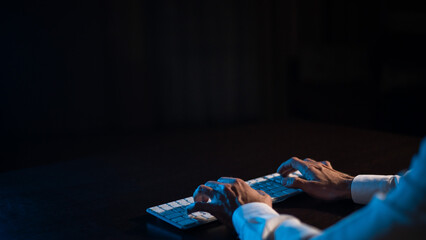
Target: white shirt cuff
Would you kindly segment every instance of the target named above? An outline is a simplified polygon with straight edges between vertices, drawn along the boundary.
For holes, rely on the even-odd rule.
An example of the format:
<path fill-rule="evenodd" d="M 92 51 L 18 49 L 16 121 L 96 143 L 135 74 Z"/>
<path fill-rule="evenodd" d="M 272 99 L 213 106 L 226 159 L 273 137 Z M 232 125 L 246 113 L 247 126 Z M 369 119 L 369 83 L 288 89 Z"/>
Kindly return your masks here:
<path fill-rule="evenodd" d="M 240 206 L 233 214 L 232 220 L 235 228 L 240 238 L 244 240 L 251 239 L 274 239 L 275 232 L 281 237 L 285 236 L 285 239 L 305 239 L 316 235 L 321 232 L 315 228 L 302 223 L 296 218 L 290 215 L 280 215 L 274 210 L 266 204 L 257 202 L 250 203 Z"/>
<path fill-rule="evenodd" d="M 380 192 L 383 193 L 387 193 L 389 190 L 394 188 L 399 182 L 399 176 L 393 175 L 357 175 L 353 180 L 351 186 L 351 195 L 354 202 L 360 204 L 367 204 L 372 198 L 375 194 Z"/>
<path fill-rule="evenodd" d="M 234 211 L 232 218 L 233 224 L 241 240 L 242 239 L 262 239 L 263 231 L 265 227 L 267 220 L 277 216 L 279 216 L 279 214 L 265 203 L 253 202 L 241 206 Z"/>

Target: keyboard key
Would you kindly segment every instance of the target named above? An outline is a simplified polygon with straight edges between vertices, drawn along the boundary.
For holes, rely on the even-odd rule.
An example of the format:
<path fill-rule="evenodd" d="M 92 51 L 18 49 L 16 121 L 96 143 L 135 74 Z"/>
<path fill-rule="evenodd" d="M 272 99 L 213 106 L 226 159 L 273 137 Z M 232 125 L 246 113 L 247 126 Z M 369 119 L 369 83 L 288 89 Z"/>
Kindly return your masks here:
<path fill-rule="evenodd" d="M 204 215 L 206 217 L 210 219 L 210 218 L 214 218 L 214 216 L 207 212 L 205 212 Z"/>
<path fill-rule="evenodd" d="M 277 183 L 281 184 L 282 183 L 282 179 L 284 179 L 280 176 L 276 176 L 278 177 L 275 177 L 272 179 L 271 180 Z"/>
<path fill-rule="evenodd" d="M 189 202 L 183 199 L 176 201 L 177 203 L 183 206 L 186 206 L 190 204 Z"/>
<path fill-rule="evenodd" d="M 173 208 L 171 207 L 170 206 L 166 204 L 161 204 L 163 205 L 158 206 L 164 210 L 169 210 Z"/>
<path fill-rule="evenodd" d="M 160 215 L 167 217 L 167 216 L 172 214 L 176 214 L 178 212 L 171 210 L 167 210 L 169 211 L 165 211 L 159 214 L 162 214 Z"/>
<path fill-rule="evenodd" d="M 280 187 L 274 188 L 273 191 L 277 192 L 281 192 L 286 190 L 289 189 L 283 186 Z"/>
<path fill-rule="evenodd" d="M 167 204 L 172 207 L 172 208 L 179 207 L 181 206 L 177 203 L 175 202 L 171 202 Z"/>
<path fill-rule="evenodd" d="M 276 193 L 271 191 L 272 190 L 263 190 L 269 195 L 270 195 L 274 193 Z"/>
<path fill-rule="evenodd" d="M 164 212 L 165 210 L 162 209 L 156 206 L 157 207 L 151 207 L 150 209 L 155 212 L 160 213 Z"/>
<path fill-rule="evenodd" d="M 202 215 L 202 212 L 195 212 L 191 214 L 190 215 L 190 216 L 197 217 Z"/>
<path fill-rule="evenodd" d="M 177 222 L 183 221 L 184 220 L 189 218 L 185 218 L 181 216 L 180 216 L 172 219 L 171 218 L 172 221 Z"/>
<path fill-rule="evenodd" d="M 264 177 L 260 177 L 255 179 L 254 180 L 259 183 L 267 180 L 268 179 L 262 178 Z"/>
<path fill-rule="evenodd" d="M 171 214 L 165 216 L 166 218 L 171 219 L 172 219 L 183 215 L 180 213 L 175 212 Z"/>
<path fill-rule="evenodd" d="M 254 180 L 251 180 L 247 181 L 248 186 L 249 185 L 252 185 L 256 183 L 256 181 Z"/>
<path fill-rule="evenodd" d="M 272 193 L 270 196 L 274 198 L 276 197 L 280 197 L 284 195 L 281 193 Z"/>
<path fill-rule="evenodd" d="M 268 174 L 270 175 L 266 175 L 265 178 L 270 179 L 274 177 L 274 175 L 272 174 Z"/>
<path fill-rule="evenodd" d="M 193 197 L 189 197 L 184 199 L 186 200 L 186 201 L 190 203 L 193 203 L 194 201 Z"/>
<path fill-rule="evenodd" d="M 210 213 L 199 211 L 200 212 L 196 212 L 189 215 L 189 216 L 191 219 L 195 219 L 201 222 L 207 222 L 205 221 L 215 220 L 214 215 L 213 217 Z"/>
<path fill-rule="evenodd" d="M 206 212 L 202 212 L 202 215 L 201 216 L 207 220 L 209 220 L 213 218 L 214 217 L 210 214 Z"/>
<path fill-rule="evenodd" d="M 186 207 L 182 206 L 180 207 L 174 208 L 175 211 L 180 212 L 186 212 Z"/>

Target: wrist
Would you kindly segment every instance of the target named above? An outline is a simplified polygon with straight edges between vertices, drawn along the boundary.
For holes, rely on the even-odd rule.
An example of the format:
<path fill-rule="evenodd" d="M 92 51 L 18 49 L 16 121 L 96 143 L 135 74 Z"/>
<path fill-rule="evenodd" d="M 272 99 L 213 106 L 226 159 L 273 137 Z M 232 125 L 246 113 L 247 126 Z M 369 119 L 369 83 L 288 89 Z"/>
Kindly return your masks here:
<path fill-rule="evenodd" d="M 344 180 L 344 184 L 345 188 L 344 193 L 344 199 L 352 199 L 351 188 L 354 177 L 350 176 L 348 176 L 348 178 Z"/>

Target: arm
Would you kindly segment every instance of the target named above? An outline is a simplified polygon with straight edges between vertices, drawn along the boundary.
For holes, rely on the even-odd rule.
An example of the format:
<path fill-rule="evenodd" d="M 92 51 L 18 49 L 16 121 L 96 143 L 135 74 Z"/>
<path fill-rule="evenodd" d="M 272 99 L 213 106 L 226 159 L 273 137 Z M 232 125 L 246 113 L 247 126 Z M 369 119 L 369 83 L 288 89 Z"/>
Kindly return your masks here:
<path fill-rule="evenodd" d="M 426 233 L 426 188 L 415 183 L 409 175 L 402 180 L 400 185 L 386 196 L 383 194 L 376 195 L 370 203 L 362 209 L 352 214 L 331 227 L 323 231 L 318 230 L 314 227 L 301 223 L 297 218 L 289 215 L 280 215 L 267 205 L 260 203 L 252 203 L 241 206 L 234 212 L 233 221 L 235 228 L 241 239 L 284 239 L 288 240 L 299 239 L 328 239 L 332 240 L 345 239 L 421 239 Z"/>

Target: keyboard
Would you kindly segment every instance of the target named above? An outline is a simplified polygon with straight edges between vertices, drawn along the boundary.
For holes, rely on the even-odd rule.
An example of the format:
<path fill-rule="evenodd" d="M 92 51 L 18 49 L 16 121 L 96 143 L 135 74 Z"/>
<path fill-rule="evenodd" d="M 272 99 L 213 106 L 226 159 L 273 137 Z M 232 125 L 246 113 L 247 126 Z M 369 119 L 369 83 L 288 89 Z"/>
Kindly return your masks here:
<path fill-rule="evenodd" d="M 181 199 L 171 202 L 151 207 L 146 210 L 147 212 L 164 221 L 180 229 L 188 229 L 208 223 L 217 220 L 214 216 L 207 212 L 198 211 L 188 215 L 186 211 L 187 206 L 194 202 L 193 197 L 186 197 L 188 198 Z M 281 182 L 282 178 L 278 173 L 275 173 L 254 179 L 246 181 L 251 187 L 257 190 L 262 190 L 271 196 L 273 203 L 277 203 L 302 192 L 300 189 L 292 189 L 282 186 Z M 301 172 L 297 171 L 288 176 L 301 176 Z"/>

